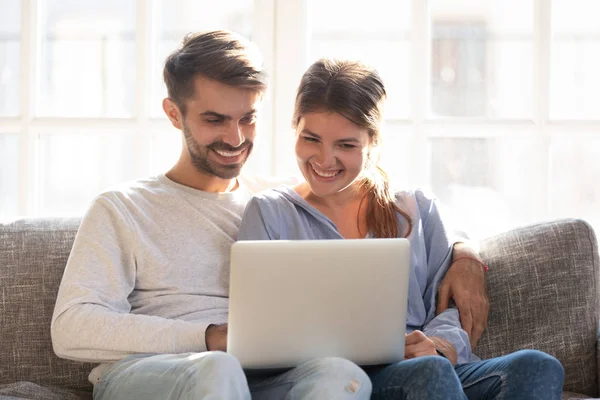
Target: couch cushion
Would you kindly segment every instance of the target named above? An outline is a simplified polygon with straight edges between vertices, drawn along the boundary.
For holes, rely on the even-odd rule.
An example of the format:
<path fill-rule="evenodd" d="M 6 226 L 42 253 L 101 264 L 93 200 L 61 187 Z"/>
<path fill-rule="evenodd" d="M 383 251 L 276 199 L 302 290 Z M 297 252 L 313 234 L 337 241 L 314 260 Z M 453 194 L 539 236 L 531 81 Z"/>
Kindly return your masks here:
<path fill-rule="evenodd" d="M 43 387 L 30 382 L 18 382 L 8 385 L 0 385 L 0 400 L 20 399 L 37 400 L 92 400 L 92 393 L 90 392 L 62 389 L 50 387 Z"/>
<path fill-rule="evenodd" d="M 50 324 L 56 296 L 66 263 L 79 223 L 79 219 L 25 219 L 8 223 L 0 224 L 0 290 L 2 302 L 0 302 L 0 336 L 2 340 L 2 348 L 0 352 L 0 384 L 9 384 L 19 381 L 29 381 L 45 386 L 55 386 L 63 388 L 84 388 L 91 391 L 91 386 L 86 379 L 92 365 L 63 360 L 57 357 L 52 350 L 50 334 Z"/>
<path fill-rule="evenodd" d="M 538 349 L 558 357 L 565 369 L 565 390 L 586 394 L 594 397 L 598 394 L 596 354 L 596 337 L 599 319 L 599 294 L 598 281 L 599 267 L 597 241 L 591 226 L 583 221 L 570 219 L 538 224 L 511 231 L 481 242 L 481 255 L 489 266 L 487 281 L 490 304 L 488 327 L 475 352 L 483 358 L 490 358 L 526 348 Z"/>

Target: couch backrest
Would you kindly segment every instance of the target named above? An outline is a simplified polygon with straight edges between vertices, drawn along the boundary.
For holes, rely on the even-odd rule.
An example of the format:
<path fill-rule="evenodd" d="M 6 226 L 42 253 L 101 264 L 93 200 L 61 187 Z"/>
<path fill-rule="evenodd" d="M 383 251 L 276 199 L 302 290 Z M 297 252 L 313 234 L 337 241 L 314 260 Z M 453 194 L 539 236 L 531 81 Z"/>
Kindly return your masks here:
<path fill-rule="evenodd" d="M 484 358 L 489 358 L 526 348 L 538 349 L 558 357 L 565 369 L 565 390 L 583 393 L 594 397 L 598 395 L 598 373 L 596 345 L 599 322 L 599 266 L 597 241 L 591 226 L 580 220 L 569 219 L 539 224 L 515 230 L 486 240 L 481 243 L 481 254 L 488 264 L 487 282 L 490 305 L 488 327 L 475 353 Z"/>
<path fill-rule="evenodd" d="M 0 224 L 0 288 L 1 292 L 0 313 L 0 336 L 2 343 L 0 350 L 0 384 L 28 381 L 43 385 L 57 386 L 66 388 L 91 389 L 91 385 L 86 379 L 93 365 L 68 361 L 58 358 L 53 352 L 50 335 L 50 324 L 57 292 L 79 223 L 79 219 L 25 219 L 9 223 Z"/>

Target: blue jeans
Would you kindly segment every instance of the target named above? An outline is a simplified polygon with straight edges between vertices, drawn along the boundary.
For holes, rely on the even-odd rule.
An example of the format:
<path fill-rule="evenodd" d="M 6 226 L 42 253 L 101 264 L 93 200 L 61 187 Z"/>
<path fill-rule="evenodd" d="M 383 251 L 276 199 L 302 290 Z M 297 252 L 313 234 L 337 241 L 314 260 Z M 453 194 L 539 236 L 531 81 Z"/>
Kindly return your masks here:
<path fill-rule="evenodd" d="M 368 400 L 371 393 L 371 383 L 365 372 L 352 362 L 338 358 L 325 358 L 313 360 L 302 364 L 295 368 L 264 376 L 247 375 L 233 356 L 223 352 L 152 355 L 136 355 L 128 357 L 114 364 L 94 387 L 94 400 L 118 400 L 155 399 L 165 400 L 212 399 L 252 399 L 257 400 L 314 399 Z"/>
<path fill-rule="evenodd" d="M 453 400 L 523 399 L 540 400 L 561 400 L 564 372 L 561 363 L 550 355 L 534 350 L 524 350 L 493 359 L 459 365 L 454 368 L 446 358 L 438 356 L 428 356 L 404 361 L 386 366 L 366 368 L 373 385 L 373 399 L 399 400 L 404 399 Z"/>

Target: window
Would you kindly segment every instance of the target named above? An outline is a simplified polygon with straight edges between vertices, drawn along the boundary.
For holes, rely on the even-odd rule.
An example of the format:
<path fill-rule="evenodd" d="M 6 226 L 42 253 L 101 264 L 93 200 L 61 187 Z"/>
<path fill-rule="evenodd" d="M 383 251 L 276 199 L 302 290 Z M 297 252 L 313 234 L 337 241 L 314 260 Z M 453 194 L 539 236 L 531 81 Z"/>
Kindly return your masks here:
<path fill-rule="evenodd" d="M 181 0 L 176 3 L 156 0 L 40 0 L 36 2 L 21 2 L 17 0 L 0 0 L 0 193 L 0 216 L 29 215 L 82 215 L 95 195 L 101 191 L 120 182 L 164 171 L 177 159 L 181 143 L 180 134 L 164 117 L 160 104 L 166 93 L 162 79 L 162 67 L 166 55 L 177 47 L 188 32 L 220 28 L 234 30 L 250 38 L 257 35 L 254 21 L 263 17 L 255 11 L 253 0 L 242 0 L 220 3 L 192 0 Z M 268 55 L 269 43 L 261 45 Z"/>
<path fill-rule="evenodd" d="M 0 0 L 0 7 L 3 11 L 0 15 L 0 117 L 7 116 L 15 116 L 19 115 L 20 98 L 19 88 L 20 78 L 20 35 L 21 9 L 19 0 Z"/>
<path fill-rule="evenodd" d="M 217 28 L 232 29 L 255 41 L 264 53 L 271 80 L 261 130 L 248 168 L 258 173 L 285 176 L 298 173 L 293 154 L 294 135 L 290 126 L 295 91 L 302 73 L 315 60 L 324 56 L 357 58 L 378 68 L 388 91 L 384 128 L 382 164 L 394 180 L 404 187 L 431 187 L 457 221 L 457 226 L 477 239 L 523 224 L 558 217 L 580 217 L 590 221 L 600 233 L 600 168 L 600 34 L 595 16 L 600 13 L 598 0 L 395 0 L 348 1 L 328 0 L 229 0 L 221 3 L 204 0 L 107 0 L 41 0 L 34 2 L 0 1 L 0 215 L 81 214 L 96 193 L 118 182 L 165 171 L 175 162 L 181 148 L 180 133 L 164 118 L 160 102 L 166 94 L 161 74 L 164 60 L 188 32 Z"/>

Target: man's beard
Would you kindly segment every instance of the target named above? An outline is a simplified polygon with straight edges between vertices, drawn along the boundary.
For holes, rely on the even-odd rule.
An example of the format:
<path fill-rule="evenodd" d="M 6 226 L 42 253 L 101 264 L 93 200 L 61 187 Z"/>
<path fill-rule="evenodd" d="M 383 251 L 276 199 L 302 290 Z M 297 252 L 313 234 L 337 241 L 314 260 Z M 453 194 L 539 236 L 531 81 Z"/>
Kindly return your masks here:
<path fill-rule="evenodd" d="M 229 145 L 221 141 L 217 141 L 205 146 L 200 145 L 194 138 L 189 130 L 187 125 L 184 122 L 183 127 L 184 136 L 193 166 L 200 172 L 207 173 L 223 179 L 232 179 L 238 176 L 241 170 L 253 148 L 253 142 L 246 139 L 243 144 L 236 148 Z M 232 152 L 237 152 L 245 148 L 245 158 L 238 164 L 223 165 L 211 160 L 208 155 L 210 151 L 218 150 Z"/>

